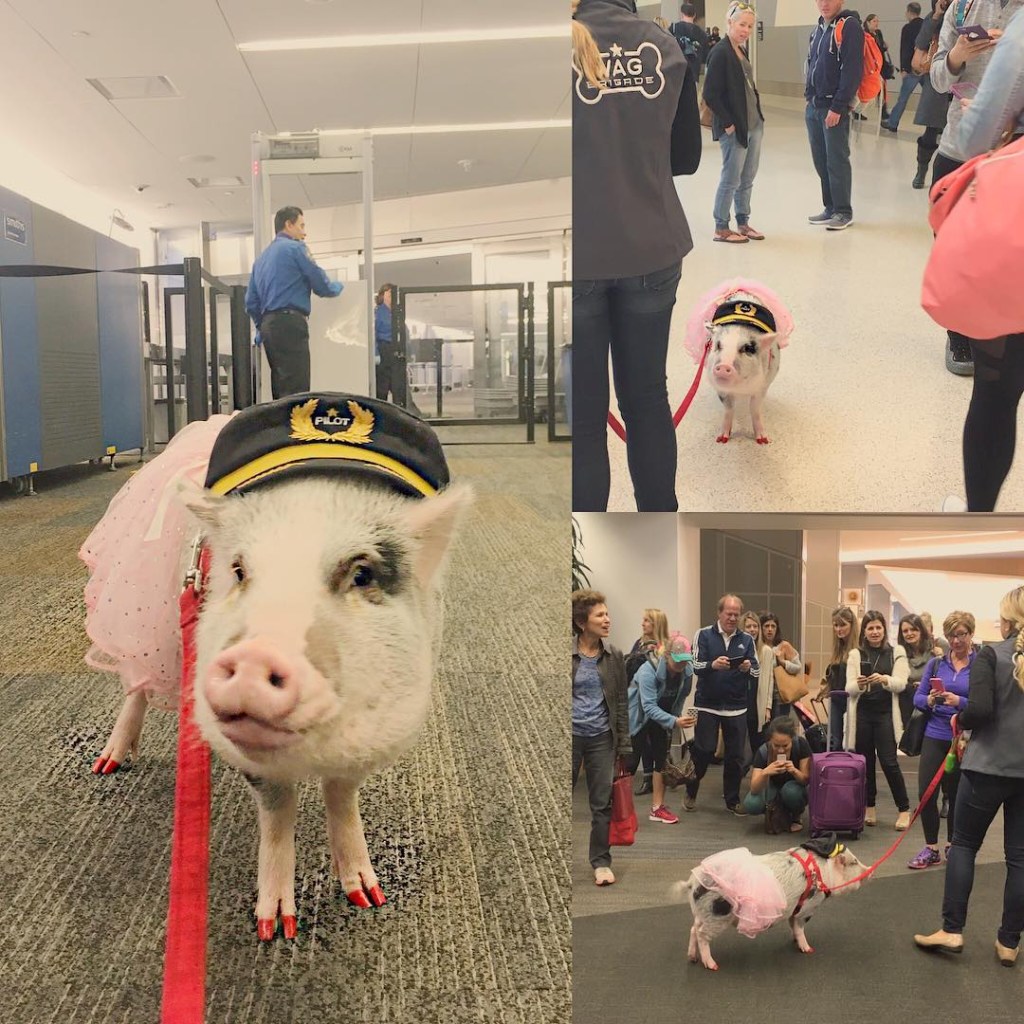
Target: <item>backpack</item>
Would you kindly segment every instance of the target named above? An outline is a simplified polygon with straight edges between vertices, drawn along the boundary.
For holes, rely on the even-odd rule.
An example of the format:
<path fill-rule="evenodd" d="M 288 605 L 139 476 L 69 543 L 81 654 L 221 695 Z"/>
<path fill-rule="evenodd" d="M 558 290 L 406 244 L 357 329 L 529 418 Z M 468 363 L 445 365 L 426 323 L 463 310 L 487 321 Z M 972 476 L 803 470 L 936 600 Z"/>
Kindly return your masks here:
<path fill-rule="evenodd" d="M 927 313 L 941 326 L 979 340 L 1024 332 L 1024 290 L 1020 286 L 1020 268 L 1024 263 L 1024 237 L 1008 226 L 1024 222 L 1024 137 L 994 152 L 973 158 L 938 181 L 931 191 L 932 206 L 928 220 L 936 235 L 924 276 L 921 303 Z"/>
<path fill-rule="evenodd" d="M 882 73 L 883 59 L 876 41 L 869 32 L 864 31 L 863 54 L 863 69 L 861 81 L 857 90 L 858 99 L 864 103 L 869 102 L 877 97 L 882 91 Z M 843 26 L 847 19 L 843 18 L 838 21 L 835 28 L 834 37 L 837 47 L 841 47 Z"/>
<path fill-rule="evenodd" d="M 645 644 L 625 656 L 625 665 L 627 684 L 632 683 L 636 674 L 645 663 L 649 662 L 656 667 L 657 663 L 656 647 L 652 644 Z"/>
<path fill-rule="evenodd" d="M 680 26 L 686 23 L 676 22 L 671 27 L 671 33 L 676 39 L 681 49 L 684 56 L 688 58 L 697 58 L 700 54 L 700 48 L 696 39 L 684 33 Z"/>

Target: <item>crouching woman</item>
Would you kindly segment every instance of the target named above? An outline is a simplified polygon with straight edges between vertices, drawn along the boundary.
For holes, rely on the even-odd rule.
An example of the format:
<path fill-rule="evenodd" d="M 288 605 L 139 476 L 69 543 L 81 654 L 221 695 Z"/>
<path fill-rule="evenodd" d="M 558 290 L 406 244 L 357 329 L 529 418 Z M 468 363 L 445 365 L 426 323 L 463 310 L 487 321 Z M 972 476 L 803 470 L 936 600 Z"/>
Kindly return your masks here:
<path fill-rule="evenodd" d="M 793 833 L 802 829 L 801 817 L 807 805 L 807 788 L 810 774 L 811 750 L 805 738 L 797 734 L 796 723 L 788 716 L 775 718 L 769 725 L 767 742 L 761 745 L 754 757 L 750 790 L 744 802 L 748 815 L 760 815 L 773 805 L 789 818 L 784 827 Z"/>

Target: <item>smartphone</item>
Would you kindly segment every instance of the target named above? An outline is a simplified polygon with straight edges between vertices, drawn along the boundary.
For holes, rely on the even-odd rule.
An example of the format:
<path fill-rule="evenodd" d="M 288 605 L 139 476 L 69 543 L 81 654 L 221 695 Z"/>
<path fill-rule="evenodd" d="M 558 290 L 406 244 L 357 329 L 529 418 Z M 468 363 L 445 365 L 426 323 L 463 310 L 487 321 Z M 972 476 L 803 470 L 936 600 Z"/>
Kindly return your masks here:
<path fill-rule="evenodd" d="M 776 755 L 776 763 L 784 763 L 787 759 L 786 755 L 781 753 Z"/>
<path fill-rule="evenodd" d="M 940 677 L 930 677 L 930 683 L 932 691 L 936 693 L 940 693 L 944 692 L 944 685 Z"/>
<path fill-rule="evenodd" d="M 972 26 L 962 26 L 957 29 L 958 34 L 966 37 L 971 41 L 976 41 L 982 39 L 987 39 L 991 38 L 985 28 L 979 25 Z"/>
<path fill-rule="evenodd" d="M 952 84 L 950 88 L 951 94 L 959 99 L 970 99 L 977 93 L 977 85 L 969 82 L 958 82 Z"/>
<path fill-rule="evenodd" d="M 730 668 L 735 669 L 739 667 L 745 660 L 747 660 L 746 656 L 741 656 L 737 657 L 729 657 Z"/>

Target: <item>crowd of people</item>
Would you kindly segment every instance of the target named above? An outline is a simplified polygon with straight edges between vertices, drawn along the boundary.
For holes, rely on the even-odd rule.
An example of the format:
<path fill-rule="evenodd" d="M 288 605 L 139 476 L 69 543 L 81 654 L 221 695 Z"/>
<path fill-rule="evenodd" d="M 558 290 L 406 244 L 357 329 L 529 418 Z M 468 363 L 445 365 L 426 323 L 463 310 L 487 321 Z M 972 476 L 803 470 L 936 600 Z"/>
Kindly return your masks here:
<path fill-rule="evenodd" d="M 668 337 L 684 259 L 695 243 L 672 178 L 695 173 L 703 156 L 697 86 L 701 68 L 707 66 L 700 93 L 722 162 L 712 212 L 714 242 L 745 244 L 766 237 L 751 222 L 755 182 L 765 138 L 765 116 L 747 46 L 758 17 L 753 4 L 732 0 L 719 41 L 695 23 L 693 5 L 684 4 L 678 21 L 665 28 L 637 16 L 633 0 L 572 0 L 575 87 L 573 125 L 574 316 L 573 509 L 604 512 L 610 487 L 608 454 L 609 358 L 626 435 L 627 461 L 639 511 L 675 511 L 676 443 L 666 384 Z M 1024 0 L 936 0 L 926 18 L 919 3 L 908 3 L 899 54 L 900 89 L 883 125 L 894 135 L 914 90 L 923 90 L 914 121 L 921 126 L 913 188 L 923 188 L 930 164 L 933 188 L 971 157 L 995 147 L 1002 135 L 1024 135 Z M 873 13 L 863 21 L 840 0 L 815 0 L 819 15 L 808 44 L 804 115 L 811 159 L 820 184 L 822 208 L 807 221 L 836 233 L 854 224 L 850 131 L 862 78 L 865 30 L 872 34 L 883 56 L 883 73 L 898 73 Z M 949 330 L 946 341 L 946 366 L 954 373 L 974 376 L 972 398 L 962 434 L 966 498 L 955 497 L 945 510 L 992 511 L 1014 458 L 1016 412 L 1024 389 L 1024 346 L 1019 335 L 977 340 Z M 980 39 L 960 31 L 973 25 L 987 30 Z M 626 56 L 609 56 L 614 45 Z"/>
<path fill-rule="evenodd" d="M 891 640 L 884 614 L 869 609 L 860 619 L 849 606 L 832 612 L 834 645 L 820 690 L 832 698 L 830 746 L 854 751 L 867 759 L 866 826 L 876 827 L 876 764 L 880 764 L 898 810 L 894 830 L 905 831 L 910 825 L 910 801 L 896 748 L 913 716 L 924 719 L 918 749 L 918 798 L 925 845 L 906 865 L 915 871 L 947 864 L 942 930 L 914 937 L 919 947 L 957 952 L 960 948 L 977 853 L 997 811 L 1003 809 L 1007 875 L 1003 918 L 995 947 L 1002 963 L 1013 964 L 1024 925 L 1024 707 L 1024 586 L 1004 596 L 999 608 L 1002 642 L 975 645 L 976 616 L 960 609 L 946 615 L 938 638 L 927 615 L 905 614 Z M 589 856 L 597 886 L 614 884 L 609 837 L 614 777 L 645 770 L 638 793 L 653 793 L 649 821 L 676 825 L 680 819 L 667 808 L 662 773 L 676 727 L 694 764 L 680 807 L 692 812 L 709 765 L 721 755 L 725 809 L 738 817 L 764 816 L 766 830 L 776 834 L 803 831 L 813 748 L 786 696 L 785 674 L 798 677 L 805 671 L 798 650 L 784 638 L 777 615 L 744 613 L 740 597 L 726 593 L 718 602 L 715 622 L 698 630 L 692 645 L 682 633 L 670 632 L 664 612 L 646 608 L 640 635 L 627 656 L 608 642 L 611 623 L 605 595 L 587 588 L 572 593 L 573 663 L 572 674 L 573 788 L 583 767 L 590 797 L 591 823 Z M 950 755 L 961 731 L 972 730 L 961 761 Z M 939 849 L 940 817 L 945 815 L 947 839 L 943 853 Z M 939 788 L 930 786 L 940 768 L 945 768 Z M 749 790 L 741 800 L 741 783 L 749 772 Z M 949 805 L 940 809 L 940 792 Z"/>

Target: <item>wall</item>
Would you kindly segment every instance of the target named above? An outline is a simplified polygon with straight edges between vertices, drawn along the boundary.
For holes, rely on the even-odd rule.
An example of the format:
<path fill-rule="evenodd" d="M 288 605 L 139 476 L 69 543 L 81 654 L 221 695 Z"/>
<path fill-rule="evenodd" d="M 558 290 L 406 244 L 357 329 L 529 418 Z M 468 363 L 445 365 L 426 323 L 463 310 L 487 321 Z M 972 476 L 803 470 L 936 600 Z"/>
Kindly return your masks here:
<path fill-rule="evenodd" d="M 821 678 L 830 659 L 833 639 L 831 612 L 836 607 L 840 586 L 840 532 L 812 530 L 804 533 L 804 626 L 802 655 L 805 663 L 811 663 L 811 680 L 815 681 Z"/>

